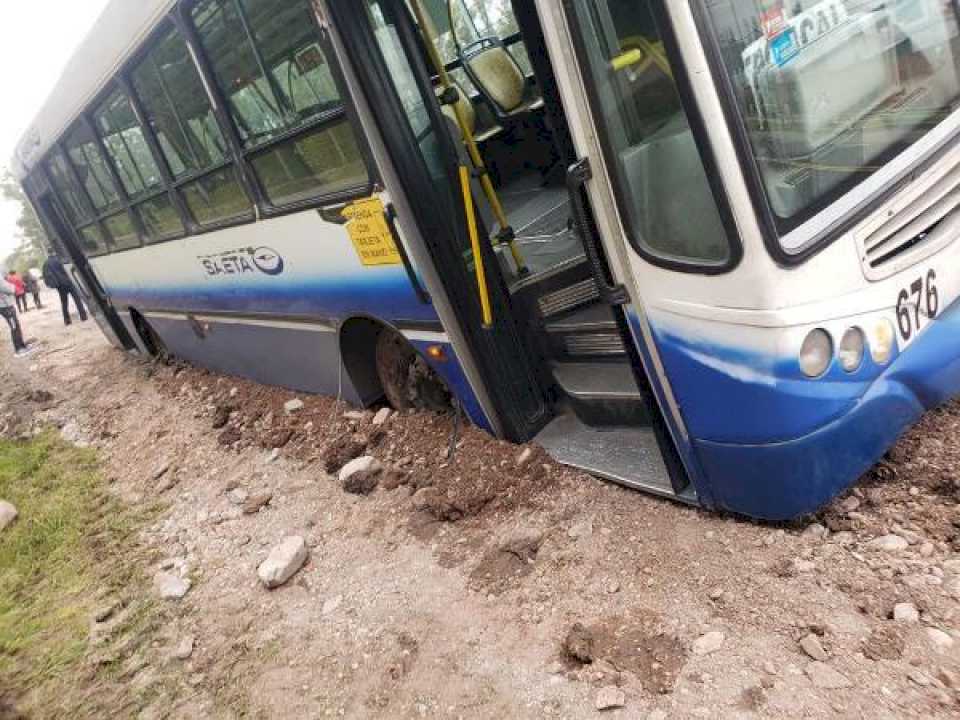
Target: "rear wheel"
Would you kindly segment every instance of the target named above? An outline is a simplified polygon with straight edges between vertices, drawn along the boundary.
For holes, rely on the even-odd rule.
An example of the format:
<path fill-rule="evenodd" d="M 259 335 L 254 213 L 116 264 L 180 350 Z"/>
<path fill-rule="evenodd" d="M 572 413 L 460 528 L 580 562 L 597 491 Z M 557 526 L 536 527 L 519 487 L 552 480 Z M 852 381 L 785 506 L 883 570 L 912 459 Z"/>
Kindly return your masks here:
<path fill-rule="evenodd" d="M 442 412 L 451 409 L 451 394 L 442 380 L 415 350 L 405 338 L 392 330 L 384 330 L 377 339 L 376 360 L 377 370 L 387 399 L 396 410 L 422 409 Z"/>

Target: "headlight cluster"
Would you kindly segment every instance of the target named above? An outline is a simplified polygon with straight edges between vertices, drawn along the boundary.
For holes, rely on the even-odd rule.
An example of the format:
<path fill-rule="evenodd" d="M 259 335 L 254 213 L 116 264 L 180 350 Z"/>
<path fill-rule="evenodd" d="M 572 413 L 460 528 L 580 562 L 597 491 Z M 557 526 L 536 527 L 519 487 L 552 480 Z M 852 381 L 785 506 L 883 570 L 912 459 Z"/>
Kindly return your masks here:
<path fill-rule="evenodd" d="M 874 362 L 881 365 L 888 363 L 893 355 L 895 346 L 895 332 L 890 320 L 882 319 L 869 328 L 869 335 L 860 327 L 850 327 L 844 333 L 834 353 L 834 339 L 827 330 L 820 328 L 814 329 L 806 336 L 800 349 L 799 360 L 801 370 L 808 378 L 819 378 L 829 370 L 835 355 L 840 366 L 845 372 L 852 373 L 861 368 L 869 345 L 871 356 Z"/>

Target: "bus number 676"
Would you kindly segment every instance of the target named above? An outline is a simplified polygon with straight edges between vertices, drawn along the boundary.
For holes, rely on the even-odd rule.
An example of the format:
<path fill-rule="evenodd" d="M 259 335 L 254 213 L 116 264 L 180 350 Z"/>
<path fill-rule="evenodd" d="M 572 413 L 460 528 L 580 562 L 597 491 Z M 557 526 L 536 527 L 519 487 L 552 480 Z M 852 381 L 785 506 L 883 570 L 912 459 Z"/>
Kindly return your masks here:
<path fill-rule="evenodd" d="M 908 342 L 921 328 L 921 315 L 930 320 L 935 318 L 939 310 L 939 295 L 935 284 L 936 272 L 931 268 L 924 277 L 917 278 L 908 288 L 900 291 L 896 307 L 897 320 L 900 333 L 903 340 Z"/>

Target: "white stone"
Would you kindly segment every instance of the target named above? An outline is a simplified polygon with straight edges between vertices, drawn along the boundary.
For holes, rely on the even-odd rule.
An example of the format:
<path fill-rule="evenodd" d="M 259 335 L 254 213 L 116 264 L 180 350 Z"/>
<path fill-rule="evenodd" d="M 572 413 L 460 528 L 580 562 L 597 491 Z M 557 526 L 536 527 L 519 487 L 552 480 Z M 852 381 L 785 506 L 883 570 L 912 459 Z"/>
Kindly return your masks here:
<path fill-rule="evenodd" d="M 953 646 L 954 642 L 953 638 L 947 633 L 937 628 L 927 628 L 926 633 L 932 644 L 939 650 L 945 650 L 950 648 Z"/>
<path fill-rule="evenodd" d="M 814 661 L 807 665 L 804 671 L 815 687 L 823 689 L 839 689 L 851 686 L 851 682 L 843 675 L 824 662 Z"/>
<path fill-rule="evenodd" d="M 694 654 L 702 656 L 711 654 L 721 649 L 725 641 L 725 634 L 719 631 L 711 631 L 698 638 L 693 644 L 693 650 Z"/>
<path fill-rule="evenodd" d="M 14 505 L 6 501 L 0 501 L 0 531 L 4 530 L 18 518 L 18 511 Z"/>
<path fill-rule="evenodd" d="M 841 508 L 846 512 L 853 512 L 859 509 L 861 505 L 860 499 L 852 495 L 841 501 Z"/>
<path fill-rule="evenodd" d="M 172 653 L 174 658 L 181 660 L 186 660 L 190 658 L 194 650 L 195 641 L 193 636 L 184 636 L 178 644 Z"/>
<path fill-rule="evenodd" d="M 572 526 L 568 532 L 568 536 L 570 539 L 577 540 L 583 538 L 590 538 L 593 534 L 593 523 L 592 519 L 586 519 Z"/>
<path fill-rule="evenodd" d="M 626 703 L 626 698 L 624 693 L 620 688 L 613 686 L 603 687 L 598 693 L 595 704 L 596 710 L 601 711 L 610 710 L 624 707 Z"/>
<path fill-rule="evenodd" d="M 523 450 L 518 457 L 516 462 L 518 466 L 522 467 L 528 463 L 532 459 L 533 455 L 533 449 L 528 447 Z"/>
<path fill-rule="evenodd" d="M 280 586 L 287 582 L 303 565 L 306 561 L 308 553 L 307 547 L 303 538 L 299 536 L 292 536 L 285 539 L 272 549 L 266 560 L 262 562 L 258 568 L 258 576 L 265 587 L 272 589 Z"/>
<path fill-rule="evenodd" d="M 183 598 L 189 591 L 191 587 L 190 581 L 168 572 L 159 572 L 154 578 L 154 585 L 161 598 L 167 600 L 178 600 Z"/>
<path fill-rule="evenodd" d="M 816 568 L 816 565 L 813 561 L 800 559 L 797 559 L 792 562 L 797 573 L 804 574 L 813 572 Z"/>
<path fill-rule="evenodd" d="M 392 414 L 392 410 L 388 407 L 384 407 L 376 413 L 374 417 L 372 422 L 374 426 L 382 426 L 391 418 Z"/>
<path fill-rule="evenodd" d="M 814 660 L 822 662 L 826 662 L 829 658 L 816 635 L 812 634 L 808 634 L 798 642 L 805 653 Z"/>
<path fill-rule="evenodd" d="M 362 456 L 346 464 L 340 471 L 338 478 L 341 484 L 345 482 L 354 475 L 361 472 L 374 472 L 382 467 L 378 460 L 371 456 Z"/>
<path fill-rule="evenodd" d="M 898 622 L 911 623 L 919 622 L 920 616 L 918 609 L 911 603 L 904 602 L 896 604 L 893 611 L 893 619 Z"/>
<path fill-rule="evenodd" d="M 905 550 L 909 545 L 907 540 L 897 535 L 889 534 L 873 539 L 867 543 L 867 548 L 880 551 L 889 552 L 899 552 Z"/>
<path fill-rule="evenodd" d="M 304 409 L 304 404 L 302 400 L 296 398 L 285 402 L 284 409 L 287 414 L 292 414 L 300 411 Z"/>
<path fill-rule="evenodd" d="M 236 488 L 227 492 L 227 496 L 230 502 L 235 505 L 243 505 L 249 497 L 249 493 L 245 490 L 241 488 Z"/>
<path fill-rule="evenodd" d="M 813 523 L 806 527 L 803 533 L 804 536 L 814 538 L 824 538 L 829 533 L 826 527 L 819 523 Z"/>

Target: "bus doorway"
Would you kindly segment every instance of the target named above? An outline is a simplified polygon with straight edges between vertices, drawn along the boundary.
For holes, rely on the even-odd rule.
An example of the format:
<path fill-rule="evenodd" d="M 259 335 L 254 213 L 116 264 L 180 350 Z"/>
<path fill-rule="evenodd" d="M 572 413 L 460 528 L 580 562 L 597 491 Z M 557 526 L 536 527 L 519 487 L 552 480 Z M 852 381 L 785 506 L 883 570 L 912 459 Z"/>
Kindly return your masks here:
<path fill-rule="evenodd" d="M 524 47 L 520 57 L 516 38 L 484 35 L 463 0 L 363 0 L 363 12 L 350 0 L 329 0 L 328 4 L 347 58 L 363 58 L 352 63 L 394 165 L 408 165 L 413 155 L 428 177 L 419 190 L 413 172 L 401 170 L 404 194 L 425 200 L 428 208 L 415 218 L 421 234 L 439 244 L 432 256 L 451 293 L 461 293 L 473 311 L 458 317 L 494 345 L 490 363 L 544 402 L 539 424 L 527 424 L 528 434 L 507 435 L 514 440 L 536 440 L 561 461 L 618 482 L 664 495 L 684 497 L 690 487 L 653 395 L 623 309 L 630 302 L 626 290 L 612 280 L 584 188 L 590 168 L 576 159 L 536 12 L 511 13 L 509 19 Z M 438 214 L 445 212 L 451 232 L 438 236 L 436 226 Z M 487 373 L 492 394 L 505 387 Z M 394 117 L 407 127 L 399 134 Z"/>
<path fill-rule="evenodd" d="M 51 195 L 42 195 L 37 202 L 42 217 L 45 221 L 58 254 L 65 253 L 67 256 L 61 258 L 79 291 L 89 312 L 110 342 L 117 348 L 128 351 L 134 350 L 136 346 L 111 304 L 107 295 L 84 254 L 73 240 L 70 231 L 62 217 L 54 199 Z"/>

